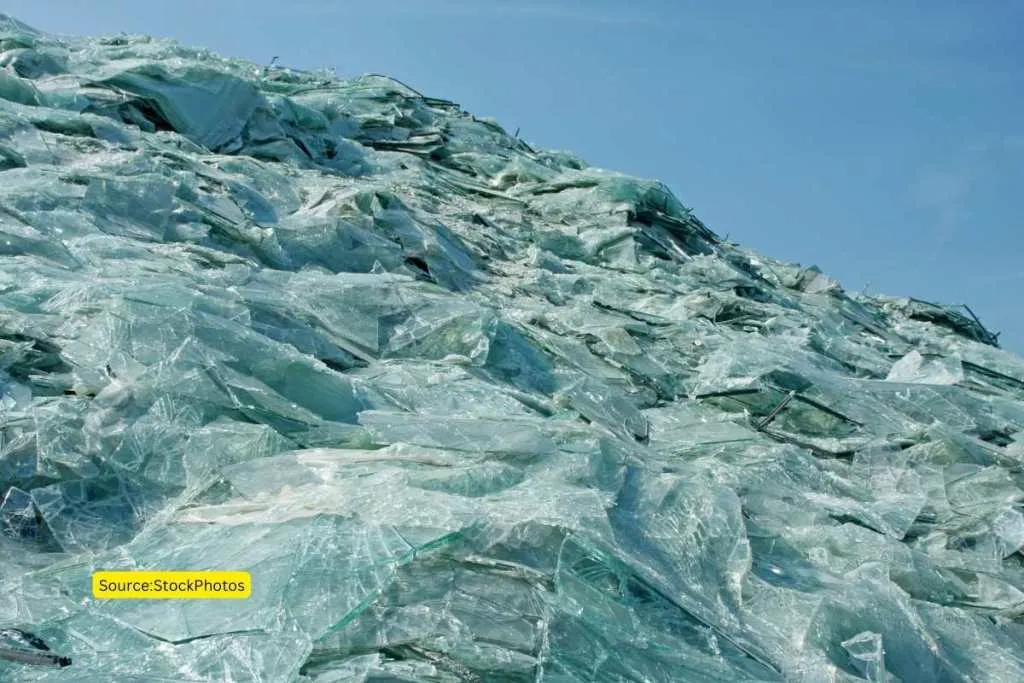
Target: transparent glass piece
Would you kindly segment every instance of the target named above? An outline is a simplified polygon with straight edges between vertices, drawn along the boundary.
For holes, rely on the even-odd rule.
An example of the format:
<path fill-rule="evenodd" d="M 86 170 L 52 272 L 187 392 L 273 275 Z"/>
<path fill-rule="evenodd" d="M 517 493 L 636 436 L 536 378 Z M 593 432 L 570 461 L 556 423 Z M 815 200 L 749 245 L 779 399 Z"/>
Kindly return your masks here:
<path fill-rule="evenodd" d="M 541 681 L 1023 680 L 1024 361 L 1005 350 L 968 308 L 851 293 L 819 269 L 771 259 L 717 237 L 661 183 L 592 168 L 569 153 L 540 150 L 500 125 L 383 75 L 352 78 L 234 60 L 146 35 L 57 40 L 0 14 L 0 628 L 33 633 L 72 665 L 59 670 L 0 659 L 0 679 L 34 681 Z M 90 595 L 94 570 L 117 569 L 247 569 L 254 578 L 254 595 L 246 601 L 98 601 Z"/>

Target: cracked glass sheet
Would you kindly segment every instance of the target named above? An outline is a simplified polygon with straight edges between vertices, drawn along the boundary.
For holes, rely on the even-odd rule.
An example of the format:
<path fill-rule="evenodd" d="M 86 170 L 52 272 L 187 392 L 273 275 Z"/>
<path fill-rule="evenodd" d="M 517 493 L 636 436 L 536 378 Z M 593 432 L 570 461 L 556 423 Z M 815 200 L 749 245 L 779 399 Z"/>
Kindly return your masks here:
<path fill-rule="evenodd" d="M 718 238 L 662 184 L 591 168 L 569 153 L 538 150 L 494 123 L 381 75 L 353 79 L 245 63 L 147 36 L 62 41 L 0 16 L 0 627 L 30 632 L 74 663 L 62 669 L 0 659 L 0 679 L 31 681 L 763 681 L 1024 680 L 1024 361 L 1004 351 L 970 311 L 918 300 L 849 294 L 819 269 L 780 262 Z M 88 593 L 93 570 L 132 569 L 247 569 L 254 578 L 249 601 L 99 602 Z"/>

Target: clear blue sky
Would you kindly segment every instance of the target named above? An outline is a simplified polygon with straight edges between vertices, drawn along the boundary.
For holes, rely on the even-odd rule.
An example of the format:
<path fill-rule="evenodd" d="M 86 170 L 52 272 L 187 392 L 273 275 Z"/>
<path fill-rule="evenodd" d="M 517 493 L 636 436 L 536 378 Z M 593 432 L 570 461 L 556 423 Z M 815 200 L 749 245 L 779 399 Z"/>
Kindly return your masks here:
<path fill-rule="evenodd" d="M 717 232 L 772 256 L 819 266 L 851 289 L 969 304 L 990 328 L 1003 331 L 1003 347 L 1024 353 L 1024 2 L 951 1 L 731 2 L 564 0 L 166 0 L 5 0 L 4 11 L 43 30 L 64 34 L 152 33 L 266 64 L 276 55 L 282 65 L 303 68 L 333 67 L 341 77 L 384 71 L 429 94 L 452 99 L 479 116 L 491 116 L 537 145 L 573 150 L 594 165 L 663 180 Z"/>

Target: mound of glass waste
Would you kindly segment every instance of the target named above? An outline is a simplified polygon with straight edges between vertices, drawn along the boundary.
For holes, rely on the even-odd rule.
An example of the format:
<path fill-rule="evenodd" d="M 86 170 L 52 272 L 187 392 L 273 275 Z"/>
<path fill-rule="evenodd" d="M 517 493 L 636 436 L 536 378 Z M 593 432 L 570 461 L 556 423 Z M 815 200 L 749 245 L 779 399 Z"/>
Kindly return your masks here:
<path fill-rule="evenodd" d="M 0 628 L 24 636 L 0 643 L 0 681 L 335 682 L 1024 681 L 1024 361 L 1004 351 L 969 311 L 914 300 L 851 295 L 819 271 L 762 257 L 715 236 L 661 184 L 591 168 L 571 155 L 537 150 L 499 127 L 382 76 L 343 81 L 330 75 L 256 66 L 143 36 L 59 41 L 3 16 L 0 31 Z M 254 586 L 247 600 L 96 600 L 90 577 L 99 570 L 249 570 Z"/>

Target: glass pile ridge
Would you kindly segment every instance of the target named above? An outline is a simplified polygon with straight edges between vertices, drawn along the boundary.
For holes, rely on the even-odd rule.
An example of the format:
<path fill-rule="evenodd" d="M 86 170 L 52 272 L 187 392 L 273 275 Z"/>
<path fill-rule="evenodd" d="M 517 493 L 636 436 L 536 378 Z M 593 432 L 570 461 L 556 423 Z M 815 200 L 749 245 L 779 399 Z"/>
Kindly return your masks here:
<path fill-rule="evenodd" d="M 572 154 L 538 150 L 494 123 L 380 75 L 342 81 L 330 74 L 254 65 L 149 37 L 56 39 L 0 14 L 0 628 L 28 631 L 74 662 L 61 669 L 0 659 L 0 680 L 136 682 L 533 681 L 1024 681 L 1024 361 L 1005 351 L 969 310 L 909 299 L 851 294 L 822 272 L 752 253 L 707 229 L 663 184 L 590 167 Z M 90 594 L 90 575 L 97 569 L 248 570 L 254 581 L 249 600 L 100 601 Z"/>

